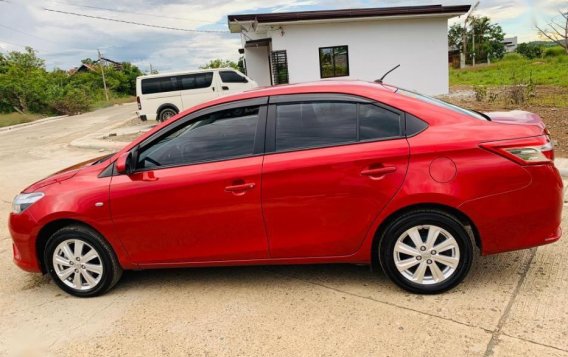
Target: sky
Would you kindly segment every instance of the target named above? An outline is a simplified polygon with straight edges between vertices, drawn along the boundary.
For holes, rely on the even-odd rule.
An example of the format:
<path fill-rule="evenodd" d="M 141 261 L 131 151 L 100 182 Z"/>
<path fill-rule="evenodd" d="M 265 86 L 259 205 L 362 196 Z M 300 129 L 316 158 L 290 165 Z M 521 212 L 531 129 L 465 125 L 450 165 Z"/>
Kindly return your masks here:
<path fill-rule="evenodd" d="M 34 48 L 45 61 L 48 69 L 58 68 L 67 69 L 78 66 L 84 58 L 97 58 L 97 48 L 109 59 L 132 62 L 143 71 L 149 71 L 150 65 L 161 72 L 195 69 L 212 59 L 219 58 L 237 60 L 239 56 L 240 35 L 228 33 L 227 15 L 234 14 L 317 10 L 441 4 L 446 5 L 471 4 L 475 1 L 453 0 L 424 1 L 410 0 L 195 0 L 100 0 L 96 2 L 85 0 L 0 0 L 0 52 L 21 51 L 26 45 Z M 492 21 L 500 24 L 507 36 L 518 36 L 520 42 L 539 39 L 534 24 L 544 25 L 549 18 L 558 17 L 558 9 L 568 9 L 568 0 L 482 0 L 474 14 L 491 17 Z M 158 26 L 179 28 L 187 31 L 155 28 L 74 15 L 68 13 L 109 18 Z M 450 24 L 456 21 L 463 21 L 463 17 L 449 20 Z"/>

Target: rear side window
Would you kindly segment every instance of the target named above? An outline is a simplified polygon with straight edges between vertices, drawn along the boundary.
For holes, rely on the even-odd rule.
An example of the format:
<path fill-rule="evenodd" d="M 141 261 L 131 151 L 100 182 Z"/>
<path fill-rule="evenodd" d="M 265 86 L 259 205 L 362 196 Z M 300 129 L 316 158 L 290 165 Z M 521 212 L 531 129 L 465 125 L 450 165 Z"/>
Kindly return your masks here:
<path fill-rule="evenodd" d="M 276 111 L 276 124 L 275 147 L 276 151 L 283 151 L 304 148 L 329 146 L 369 140 L 378 140 L 401 137 L 401 117 L 398 113 L 376 105 L 370 104 L 346 102 L 330 102 L 320 101 L 278 105 Z"/>
<path fill-rule="evenodd" d="M 393 137 L 397 137 L 401 135 L 400 115 L 391 111 L 375 105 L 369 104 L 359 104 L 359 121 L 360 131 L 359 140 L 368 140 L 383 139 Z"/>
<path fill-rule="evenodd" d="M 246 78 L 237 73 L 233 71 L 220 71 L 219 73 L 222 81 L 225 83 L 247 83 L 248 81 Z"/>
<path fill-rule="evenodd" d="M 163 92 L 167 92 L 179 90 L 178 83 L 178 79 L 175 75 L 170 77 L 163 77 L 142 79 L 141 84 L 142 94 L 150 94 Z"/>
<path fill-rule="evenodd" d="M 181 84 L 181 90 L 189 90 L 193 89 L 206 88 L 210 87 L 212 82 L 213 76 L 213 72 L 205 72 L 207 73 L 202 73 L 185 75 L 179 76 Z"/>
<path fill-rule="evenodd" d="M 217 161 L 252 155 L 254 151 L 254 143 L 257 125 L 259 118 L 259 106 L 252 106 L 240 108 L 224 110 L 209 114 L 187 124 L 144 148 L 139 155 L 137 165 L 138 169 L 186 165 L 203 162 Z"/>
<path fill-rule="evenodd" d="M 357 140 L 357 104 L 344 102 L 310 102 L 306 103 L 285 104 L 277 106 L 276 121 L 276 132 L 275 145 L 277 151 L 323 146 L 328 146 L 336 144 L 353 142 Z"/>

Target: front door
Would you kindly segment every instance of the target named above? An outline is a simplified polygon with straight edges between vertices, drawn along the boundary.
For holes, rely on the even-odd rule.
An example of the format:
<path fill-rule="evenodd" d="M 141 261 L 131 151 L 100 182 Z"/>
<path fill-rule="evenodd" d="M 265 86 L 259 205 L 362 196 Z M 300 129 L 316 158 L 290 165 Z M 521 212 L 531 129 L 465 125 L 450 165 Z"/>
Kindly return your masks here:
<path fill-rule="evenodd" d="M 399 189 L 405 177 L 409 154 L 408 143 L 401 132 L 401 114 L 370 103 L 356 103 L 347 101 L 337 101 L 337 97 L 332 101 L 301 101 L 301 96 L 295 96 L 293 103 L 281 103 L 271 106 L 268 125 L 270 148 L 274 153 L 266 155 L 263 165 L 263 211 L 266 223 L 271 257 L 278 258 L 342 256 L 353 254 L 358 250 L 377 216 Z"/>
<path fill-rule="evenodd" d="M 136 171 L 129 175 L 113 176 L 110 188 L 111 213 L 119 236 L 133 261 L 141 265 L 148 264 L 257 259 L 267 257 L 267 245 L 261 209 L 260 194 L 262 155 L 257 153 L 255 142 L 263 139 L 264 130 L 259 128 L 265 119 L 266 107 L 262 105 L 250 105 L 210 112 L 190 120 L 171 123 L 178 126 L 168 131 L 167 127 L 148 143 L 143 143 L 135 155 Z"/>

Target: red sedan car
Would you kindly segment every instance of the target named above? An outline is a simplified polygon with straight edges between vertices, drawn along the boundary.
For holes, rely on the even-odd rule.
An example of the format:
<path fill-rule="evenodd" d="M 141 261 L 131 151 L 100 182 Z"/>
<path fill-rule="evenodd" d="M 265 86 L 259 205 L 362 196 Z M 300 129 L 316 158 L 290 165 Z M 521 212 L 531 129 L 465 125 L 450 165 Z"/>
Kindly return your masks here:
<path fill-rule="evenodd" d="M 102 294 L 115 285 L 124 269 L 264 264 L 353 263 L 380 266 L 397 285 L 415 293 L 438 293 L 456 286 L 468 274 L 476 245 L 483 255 L 527 248 L 554 242 L 561 237 L 562 181 L 553 163 L 553 148 L 547 131 L 538 115 L 525 112 L 477 113 L 405 90 L 381 84 L 352 81 L 331 81 L 261 89 L 225 97 L 191 108 L 145 134 L 116 154 L 60 172 L 28 187 L 15 198 L 10 223 L 15 263 L 26 271 L 49 273 L 57 284 L 68 293 L 83 297 Z"/>

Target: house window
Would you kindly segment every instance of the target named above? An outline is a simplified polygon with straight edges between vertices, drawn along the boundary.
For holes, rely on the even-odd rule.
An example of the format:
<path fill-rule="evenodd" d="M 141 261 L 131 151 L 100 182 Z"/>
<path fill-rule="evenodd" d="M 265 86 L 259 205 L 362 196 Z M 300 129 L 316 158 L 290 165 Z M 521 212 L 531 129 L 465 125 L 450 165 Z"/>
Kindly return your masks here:
<path fill-rule="evenodd" d="M 287 59 L 287 54 L 285 50 L 280 51 L 273 51 L 271 55 L 272 67 L 273 85 L 283 84 L 289 84 L 288 68 Z"/>
<path fill-rule="evenodd" d="M 349 76 L 348 46 L 337 46 L 333 47 L 325 47 L 319 48 L 320 68 L 320 74 L 321 78 L 329 78 L 334 77 Z"/>

